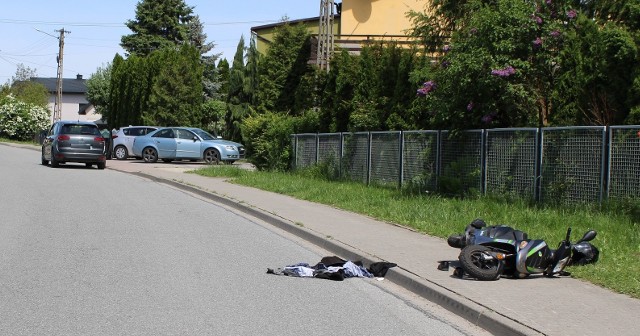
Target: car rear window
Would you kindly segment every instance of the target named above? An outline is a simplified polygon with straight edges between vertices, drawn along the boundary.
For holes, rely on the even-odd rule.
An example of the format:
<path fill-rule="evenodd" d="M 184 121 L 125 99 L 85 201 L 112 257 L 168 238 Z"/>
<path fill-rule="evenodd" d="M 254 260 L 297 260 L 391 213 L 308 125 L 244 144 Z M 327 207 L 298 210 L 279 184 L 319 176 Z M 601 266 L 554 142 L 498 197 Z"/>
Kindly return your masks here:
<path fill-rule="evenodd" d="M 61 131 L 63 134 L 96 135 L 100 136 L 101 134 L 97 126 L 96 125 L 76 124 L 64 124 Z"/>

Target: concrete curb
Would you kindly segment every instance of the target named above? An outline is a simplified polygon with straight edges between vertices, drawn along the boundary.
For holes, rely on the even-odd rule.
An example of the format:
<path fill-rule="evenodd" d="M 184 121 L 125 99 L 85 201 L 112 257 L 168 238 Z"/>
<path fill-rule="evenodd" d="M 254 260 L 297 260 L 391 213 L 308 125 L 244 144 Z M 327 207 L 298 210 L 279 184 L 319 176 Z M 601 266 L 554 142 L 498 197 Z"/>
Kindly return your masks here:
<path fill-rule="evenodd" d="M 385 279 L 447 309 L 451 312 L 490 332 L 495 335 L 542 335 L 543 333 L 488 308 L 461 295 L 428 280 L 420 277 L 399 266 L 389 270 Z M 381 261 L 387 261 L 358 250 L 345 243 L 333 239 L 329 237 L 324 237 L 312 231 L 273 214 L 229 198 L 212 193 L 190 185 L 140 172 L 129 172 L 111 168 L 111 169 L 145 178 L 190 192 L 261 220 L 282 230 L 299 237 L 336 255 L 349 260 L 360 260 L 368 264 Z"/>

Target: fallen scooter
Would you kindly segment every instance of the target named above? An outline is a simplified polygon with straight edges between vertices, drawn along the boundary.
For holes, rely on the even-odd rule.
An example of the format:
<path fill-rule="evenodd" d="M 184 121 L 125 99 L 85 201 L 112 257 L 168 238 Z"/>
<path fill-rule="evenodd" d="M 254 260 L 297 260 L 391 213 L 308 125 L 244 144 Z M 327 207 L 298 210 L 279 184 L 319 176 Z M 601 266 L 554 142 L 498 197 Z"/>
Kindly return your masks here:
<path fill-rule="evenodd" d="M 563 269 L 570 264 L 577 264 L 582 265 L 596 262 L 599 254 L 597 248 L 588 242 L 596 238 L 596 230 L 590 230 L 576 243 L 570 242 L 571 228 L 568 228 L 566 237 L 555 250 L 551 249 L 544 240 L 528 239 L 527 234 L 523 232 L 504 225 L 494 226 L 487 226 L 483 220 L 477 219 L 467 226 L 464 234 L 450 236 L 447 243 L 451 246 L 461 250 L 457 261 L 440 261 L 438 269 L 447 271 L 451 265 L 455 268 L 454 275 L 461 278 L 465 275 L 484 281 L 497 280 L 502 276 L 509 276 L 515 278 L 523 278 L 533 274 L 541 274 L 551 277 L 555 275 L 570 275 Z"/>

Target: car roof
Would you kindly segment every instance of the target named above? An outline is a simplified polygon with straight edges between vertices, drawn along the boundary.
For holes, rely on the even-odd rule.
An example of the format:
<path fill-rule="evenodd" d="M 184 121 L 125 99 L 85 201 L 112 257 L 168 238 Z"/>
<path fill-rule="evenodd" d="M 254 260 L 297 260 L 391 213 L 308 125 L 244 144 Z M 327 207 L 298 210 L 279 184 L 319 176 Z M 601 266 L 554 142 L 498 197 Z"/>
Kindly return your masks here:
<path fill-rule="evenodd" d="M 130 125 L 131 126 L 126 126 L 120 127 L 120 129 L 135 128 L 143 128 L 141 127 L 148 128 L 155 128 L 157 129 L 162 127 L 156 126 L 150 126 L 142 125 L 138 126 Z"/>
<path fill-rule="evenodd" d="M 70 120 L 69 120 L 59 120 L 58 123 L 72 124 L 87 125 L 95 125 L 97 126 L 95 122 L 91 121 Z"/>

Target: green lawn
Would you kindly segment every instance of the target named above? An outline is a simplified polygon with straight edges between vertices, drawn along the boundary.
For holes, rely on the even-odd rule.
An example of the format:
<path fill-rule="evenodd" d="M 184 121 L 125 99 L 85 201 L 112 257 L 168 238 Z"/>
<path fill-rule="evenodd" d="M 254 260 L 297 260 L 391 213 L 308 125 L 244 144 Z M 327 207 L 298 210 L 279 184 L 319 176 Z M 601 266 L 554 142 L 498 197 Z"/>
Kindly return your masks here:
<path fill-rule="evenodd" d="M 576 241 L 589 229 L 596 229 L 599 233 L 592 243 L 600 249 L 600 259 L 596 264 L 568 269 L 573 276 L 636 298 L 640 298 L 640 226 L 636 218 L 621 211 L 591 209 L 587 207 L 577 208 L 541 208 L 522 203 L 506 202 L 487 198 L 471 199 L 454 199 L 426 195 L 418 196 L 387 188 L 369 187 L 359 183 L 329 181 L 302 174 L 249 171 L 227 166 L 210 166 L 193 172 L 204 176 L 219 177 L 231 177 L 233 183 L 254 187 L 363 214 L 385 221 L 400 224 L 430 235 L 445 238 L 454 233 L 462 232 L 467 224 L 476 218 L 483 218 L 489 225 L 506 224 L 528 233 L 531 238 L 544 239 L 553 247 L 563 239 L 568 227 L 572 227 L 572 240 Z"/>

